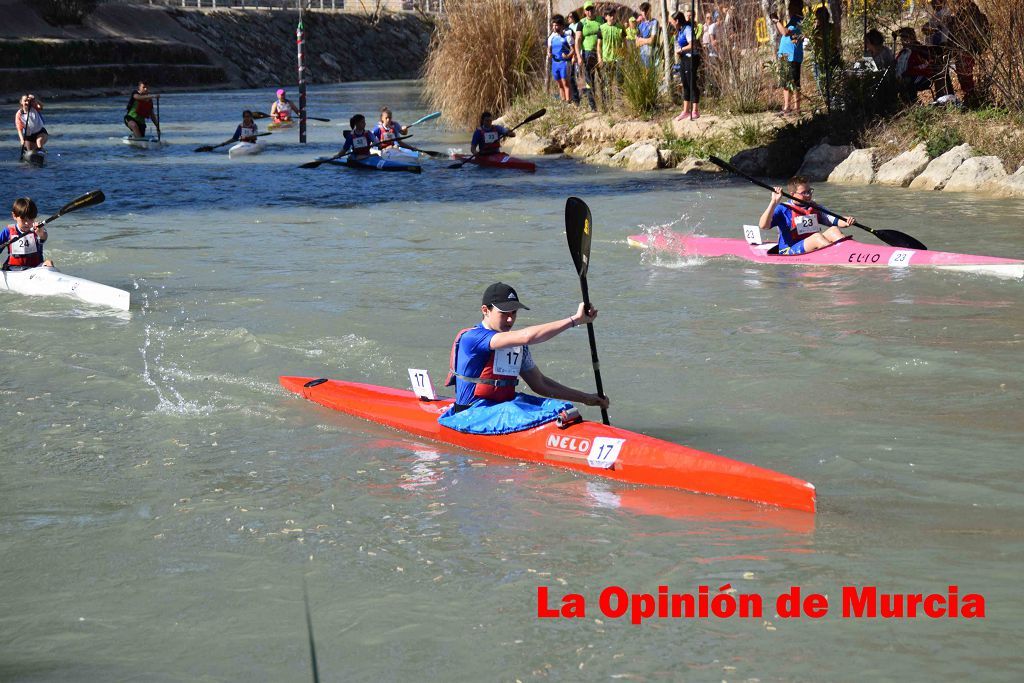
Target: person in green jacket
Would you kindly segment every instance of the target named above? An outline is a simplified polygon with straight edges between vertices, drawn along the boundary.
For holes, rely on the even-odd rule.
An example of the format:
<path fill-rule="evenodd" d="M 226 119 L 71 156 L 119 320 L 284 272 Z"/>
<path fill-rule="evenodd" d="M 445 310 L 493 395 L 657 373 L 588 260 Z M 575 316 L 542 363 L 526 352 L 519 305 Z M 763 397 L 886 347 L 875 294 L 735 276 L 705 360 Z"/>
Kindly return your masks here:
<path fill-rule="evenodd" d="M 623 28 L 617 24 L 616 11 L 609 6 L 604 15 L 605 22 L 599 26 L 600 33 L 597 41 L 598 63 L 602 80 L 602 96 L 605 102 L 610 102 L 612 98 L 614 85 L 618 80 L 619 73 L 617 69 L 618 62 L 621 58 L 624 44 L 625 32 Z"/>
<path fill-rule="evenodd" d="M 580 34 L 583 38 L 579 42 L 580 53 L 579 58 L 582 65 L 591 109 L 596 111 L 596 104 L 593 98 L 593 91 L 594 76 L 599 60 L 597 44 L 600 33 L 600 27 L 603 22 L 596 14 L 595 3 L 589 0 L 583 4 L 584 17 L 580 22 Z"/>

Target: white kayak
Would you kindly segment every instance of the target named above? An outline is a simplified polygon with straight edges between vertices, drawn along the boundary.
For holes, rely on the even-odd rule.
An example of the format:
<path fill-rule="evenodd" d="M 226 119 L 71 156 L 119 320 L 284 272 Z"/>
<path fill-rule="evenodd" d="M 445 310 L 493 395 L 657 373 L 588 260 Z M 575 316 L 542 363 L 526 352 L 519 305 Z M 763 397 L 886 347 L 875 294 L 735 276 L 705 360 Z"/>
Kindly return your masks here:
<path fill-rule="evenodd" d="M 419 160 L 421 154 L 417 151 L 397 146 L 392 146 L 385 148 L 380 148 L 373 150 L 373 153 L 385 159 L 397 160 L 406 162 Z"/>
<path fill-rule="evenodd" d="M 262 153 L 265 149 L 266 145 L 261 141 L 255 142 L 239 142 L 228 149 L 228 154 L 229 158 L 234 158 L 240 156 L 253 155 Z"/>
<path fill-rule="evenodd" d="M 44 150 L 33 150 L 23 149 L 21 157 L 22 161 L 39 166 L 44 165 L 46 160 L 46 154 Z"/>
<path fill-rule="evenodd" d="M 58 296 L 74 298 L 92 304 L 124 311 L 130 310 L 130 292 L 63 273 L 52 267 L 41 266 L 30 269 L 17 271 L 13 270 L 0 272 L 0 289 L 31 296 Z"/>
<path fill-rule="evenodd" d="M 167 142 L 157 137 L 146 137 L 138 138 L 131 135 L 126 135 L 121 138 L 121 141 L 125 144 L 140 149 L 157 149 L 167 144 Z"/>

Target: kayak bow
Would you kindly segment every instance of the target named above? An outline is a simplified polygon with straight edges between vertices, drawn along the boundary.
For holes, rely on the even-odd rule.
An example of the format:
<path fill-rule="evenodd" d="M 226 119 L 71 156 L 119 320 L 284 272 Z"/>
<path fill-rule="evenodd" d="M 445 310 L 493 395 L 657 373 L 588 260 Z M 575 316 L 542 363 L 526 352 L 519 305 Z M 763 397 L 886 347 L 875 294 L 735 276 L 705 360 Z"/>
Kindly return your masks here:
<path fill-rule="evenodd" d="M 452 403 L 452 398 L 423 402 L 410 391 L 352 382 L 304 377 L 282 376 L 278 380 L 287 389 L 324 406 L 417 436 L 471 450 L 560 467 L 630 483 L 675 488 L 693 492 L 734 498 L 808 512 L 815 512 L 816 493 L 813 484 L 787 475 L 615 427 L 587 421 L 577 422 L 561 429 L 555 421 L 523 432 L 492 436 L 461 433 L 438 425 L 437 419 Z"/>
<path fill-rule="evenodd" d="M 451 157 L 454 160 L 472 163 L 482 167 L 490 168 L 513 169 L 532 173 L 536 171 L 536 165 L 532 162 L 521 159 L 502 153 L 497 153 L 488 155 L 480 155 L 452 154 Z"/>

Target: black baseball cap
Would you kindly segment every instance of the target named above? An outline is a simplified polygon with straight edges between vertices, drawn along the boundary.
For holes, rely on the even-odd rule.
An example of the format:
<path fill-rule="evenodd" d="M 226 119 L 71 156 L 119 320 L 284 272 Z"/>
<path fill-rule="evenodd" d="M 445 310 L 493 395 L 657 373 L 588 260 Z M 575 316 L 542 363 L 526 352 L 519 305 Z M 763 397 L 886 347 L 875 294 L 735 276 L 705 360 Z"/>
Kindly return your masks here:
<path fill-rule="evenodd" d="M 504 283 L 499 282 L 491 285 L 485 290 L 482 299 L 482 305 L 493 306 L 499 310 L 506 313 L 521 309 L 530 310 L 520 302 L 516 291 L 510 286 Z"/>

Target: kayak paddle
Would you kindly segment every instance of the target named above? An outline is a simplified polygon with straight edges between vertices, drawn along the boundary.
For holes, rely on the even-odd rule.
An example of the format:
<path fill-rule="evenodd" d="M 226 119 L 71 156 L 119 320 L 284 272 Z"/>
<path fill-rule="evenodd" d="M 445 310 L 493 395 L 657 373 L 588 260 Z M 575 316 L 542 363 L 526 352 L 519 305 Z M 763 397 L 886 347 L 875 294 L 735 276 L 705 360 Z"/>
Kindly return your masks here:
<path fill-rule="evenodd" d="M 330 157 L 322 158 L 309 162 L 304 163 L 299 166 L 299 168 L 316 168 L 324 163 L 338 159 L 344 156 L 349 156 L 350 153 L 342 155 L 339 151 L 339 153 Z M 412 136 L 411 135 L 396 137 L 395 141 L 403 140 Z M 374 143 L 370 146 L 379 147 L 381 143 Z M 344 131 L 343 134 L 347 134 L 352 131 Z"/>
<path fill-rule="evenodd" d="M 195 149 L 194 152 L 209 152 L 213 150 L 236 141 L 237 139 L 233 138 L 215 145 L 207 145 L 201 146 Z M 262 133 L 257 133 L 256 137 L 261 137 L 271 135 L 271 132 L 266 132 Z"/>
<path fill-rule="evenodd" d="M 567 241 L 580 281 L 585 311 L 589 312 L 591 305 L 586 277 L 588 269 L 592 236 L 592 218 L 590 209 L 584 201 L 576 197 L 568 197 L 565 209 L 565 221 Z M 593 366 L 598 396 L 605 398 L 600 371 L 593 324 L 588 322 L 587 328 Z M 602 420 L 605 425 L 610 425 L 607 408 L 601 408 Z"/>
<path fill-rule="evenodd" d="M 444 153 L 431 150 L 422 149 L 408 144 L 402 146 L 407 149 L 421 153 L 433 158 L 448 158 L 449 155 Z"/>
<path fill-rule="evenodd" d="M 441 111 L 437 111 L 426 115 L 409 124 L 405 127 L 407 128 L 435 119 L 441 116 Z"/>
<path fill-rule="evenodd" d="M 506 137 L 508 133 L 510 133 L 522 126 L 535 120 L 540 118 L 546 114 L 546 109 L 542 108 L 529 116 L 519 124 L 515 126 L 504 135 L 501 137 Z M 479 155 L 479 152 L 463 160 L 454 164 L 448 166 L 449 169 L 458 169 L 474 159 Z"/>
<path fill-rule="evenodd" d="M 313 628 L 310 611 L 308 597 L 308 593 L 305 578 L 303 576 L 303 596 L 307 629 L 307 637 L 310 651 L 312 674 L 314 683 L 319 683 L 318 666 L 313 632 Z"/>
<path fill-rule="evenodd" d="M 59 209 L 58 212 L 50 216 L 40 223 L 40 228 L 53 221 L 61 216 L 79 209 L 100 204 L 105 200 L 105 196 L 102 190 L 94 190 L 83 195 L 73 200 Z M 0 251 L 21 238 L 21 234 L 0 245 Z"/>
<path fill-rule="evenodd" d="M 899 248 L 907 248 L 921 250 L 928 250 L 925 245 L 911 236 L 900 231 L 888 229 L 875 230 L 855 220 L 852 225 L 862 229 L 874 235 L 881 241 L 891 246 Z M 725 170 L 735 174 L 765 189 L 774 192 L 774 188 L 744 173 L 730 164 L 717 157 L 712 155 L 709 160 Z M 799 199 L 786 192 L 781 192 L 784 197 L 810 206 L 828 215 L 841 219 L 846 218 L 810 200 Z"/>
<path fill-rule="evenodd" d="M 258 119 L 271 118 L 271 115 L 263 112 L 253 112 L 253 118 Z M 324 122 L 329 122 L 332 120 L 328 118 L 316 117 L 307 115 L 304 117 L 308 120 L 312 120 Z"/>

